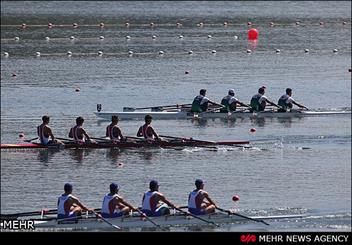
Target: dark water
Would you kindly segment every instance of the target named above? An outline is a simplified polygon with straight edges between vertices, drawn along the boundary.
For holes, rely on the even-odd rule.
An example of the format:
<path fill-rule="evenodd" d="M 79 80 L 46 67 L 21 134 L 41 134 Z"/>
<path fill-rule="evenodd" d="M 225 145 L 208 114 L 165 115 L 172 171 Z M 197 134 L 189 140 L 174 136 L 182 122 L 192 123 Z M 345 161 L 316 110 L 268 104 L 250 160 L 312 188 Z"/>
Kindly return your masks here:
<path fill-rule="evenodd" d="M 182 103 L 190 103 L 200 88 L 207 88 L 209 98 L 220 101 L 230 88 L 234 88 L 239 99 L 247 103 L 260 85 L 266 85 L 268 97 L 276 101 L 287 87 L 292 87 L 294 98 L 311 109 L 338 110 L 351 108 L 351 32 L 351 2 L 166 2 L 1 2 L 1 143 L 20 143 L 18 135 L 23 131 L 28 139 L 35 137 L 35 129 L 44 113 L 51 116 L 51 124 L 56 135 L 65 137 L 79 114 L 85 118 L 85 127 L 92 136 L 103 136 L 107 122 L 99 122 L 94 114 L 97 103 L 101 103 L 104 111 L 121 110 L 125 105 L 138 107 Z M 251 149 L 221 147 L 217 150 L 204 148 L 125 150 L 71 150 L 57 151 L 39 150 L 1 151 L 1 213 L 8 213 L 53 208 L 65 182 L 73 182 L 75 193 L 90 207 L 100 207 L 102 198 L 112 180 L 122 185 L 121 194 L 134 205 L 140 205 L 142 195 L 152 178 L 158 179 L 163 193 L 175 203 L 185 205 L 195 178 L 206 179 L 206 189 L 222 208 L 234 208 L 231 198 L 235 193 L 242 198 L 235 206 L 241 213 L 249 215 L 284 214 L 305 213 L 310 217 L 295 221 L 275 221 L 269 228 L 256 224 L 222 226 L 219 230 L 351 230 L 351 116 L 347 115 L 309 118 L 222 121 L 218 120 L 196 121 L 187 120 L 153 121 L 154 127 L 162 134 L 192 137 L 207 140 L 225 140 L 244 139 L 255 140 Z M 142 121 L 121 121 L 120 125 L 125 135 L 134 135 Z M 248 20 L 260 32 L 257 44 L 247 43 Z M 48 28 L 47 22 L 67 26 Z M 248 132 L 253 126 L 258 130 L 254 135 Z M 75 21 L 80 25 L 77 29 L 71 26 Z M 127 21 L 132 24 L 128 29 L 123 25 Z M 253 54 L 246 54 L 248 48 L 253 50 Z M 104 28 L 98 27 L 101 22 L 106 23 Z M 21 23 L 26 23 L 28 28 L 21 28 Z M 66 56 L 67 51 L 74 53 L 71 57 Z M 183 27 L 176 27 L 176 22 L 182 23 Z M 223 25 L 224 20 L 230 23 L 227 27 Z M 275 27 L 270 27 L 269 22 L 275 22 Z M 127 55 L 129 50 L 134 52 L 132 56 Z M 98 56 L 98 51 L 103 51 L 103 56 Z M 196 26 L 203 21 L 204 27 Z M 151 29 L 150 22 L 157 25 Z M 278 55 L 274 49 L 282 50 Z M 77 86 L 81 92 L 74 92 Z"/>

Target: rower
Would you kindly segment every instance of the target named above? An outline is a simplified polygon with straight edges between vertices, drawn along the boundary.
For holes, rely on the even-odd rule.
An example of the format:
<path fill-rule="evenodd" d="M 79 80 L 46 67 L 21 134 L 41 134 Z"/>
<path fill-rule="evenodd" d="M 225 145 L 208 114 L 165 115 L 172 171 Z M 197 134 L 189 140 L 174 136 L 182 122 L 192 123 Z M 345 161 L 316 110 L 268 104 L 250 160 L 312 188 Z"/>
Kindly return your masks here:
<path fill-rule="evenodd" d="M 106 127 L 106 137 L 108 137 L 114 142 L 119 142 L 125 140 L 120 129 L 117 125 L 119 120 L 118 116 L 114 115 L 113 117 L 112 115 L 112 120 L 111 124 Z"/>
<path fill-rule="evenodd" d="M 82 210 L 85 211 L 92 211 L 92 209 L 90 209 L 85 206 L 80 202 L 78 198 L 72 195 L 73 186 L 69 183 L 64 184 L 64 192 L 58 199 L 58 213 L 57 217 L 58 219 L 73 218 L 78 216 L 81 215 Z"/>
<path fill-rule="evenodd" d="M 234 97 L 235 95 L 235 91 L 232 89 L 231 88 L 228 92 L 228 95 L 223 98 L 221 102 L 221 103 L 224 107 L 220 109 L 220 113 L 221 111 L 223 113 L 236 111 L 236 108 L 237 104 L 238 104 L 245 107 L 250 107 L 250 106 L 241 102 L 236 98 Z"/>
<path fill-rule="evenodd" d="M 124 215 L 128 215 L 131 209 L 132 210 L 138 210 L 130 204 L 124 201 L 122 197 L 117 194 L 119 190 L 119 185 L 115 183 L 111 183 L 110 186 L 110 193 L 106 194 L 104 197 L 101 212 L 101 214 L 103 218 L 111 218 L 120 217 Z"/>
<path fill-rule="evenodd" d="M 64 144 L 59 140 L 55 139 L 54 134 L 53 136 L 52 129 L 48 126 L 50 119 L 50 117 L 45 115 L 42 118 L 42 124 L 37 127 L 37 134 L 39 138 L 41 144 L 45 145 L 54 144 Z"/>
<path fill-rule="evenodd" d="M 206 89 L 201 89 L 199 93 L 200 93 L 199 95 L 194 98 L 191 109 L 191 112 L 194 112 L 198 113 L 207 111 L 208 107 L 209 102 L 210 103 L 218 106 L 223 107 L 223 105 L 217 103 L 210 100 L 206 97 L 205 98 L 206 93 Z"/>
<path fill-rule="evenodd" d="M 210 213 L 214 213 L 216 208 L 216 205 L 209 196 L 207 192 L 203 190 L 204 186 L 204 182 L 200 179 L 196 179 L 195 183 L 196 189 L 192 191 L 189 195 L 188 200 L 188 211 L 193 214 L 196 215 L 202 215 Z M 206 199 L 208 202 L 203 201 Z"/>
<path fill-rule="evenodd" d="M 256 112 L 260 111 L 264 111 L 267 103 L 276 107 L 281 108 L 281 107 L 269 100 L 268 99 L 265 95 L 264 97 L 265 89 L 267 87 L 263 86 L 258 89 L 258 93 L 252 97 L 251 101 L 250 102 L 251 110 L 250 110 L 251 112 L 255 111 Z"/>
<path fill-rule="evenodd" d="M 286 90 L 286 94 L 282 95 L 279 99 L 278 101 L 278 105 L 282 107 L 277 111 L 281 112 L 285 112 L 289 109 L 291 110 L 294 104 L 301 108 L 308 110 L 308 108 L 303 105 L 300 104 L 296 102 L 295 101 L 291 96 L 292 96 L 292 90 L 291 88 L 287 88 Z"/>
<path fill-rule="evenodd" d="M 84 119 L 81 117 L 77 117 L 76 120 L 76 126 L 75 126 L 71 128 L 69 133 L 69 137 L 72 138 L 79 143 L 87 143 L 85 142 L 96 143 L 94 142 L 96 141 L 92 140 L 83 127 Z"/>
<path fill-rule="evenodd" d="M 137 136 L 139 137 L 143 136 L 146 141 L 150 143 L 152 143 L 156 140 L 160 141 L 160 138 L 151 125 L 152 120 L 152 116 L 150 116 L 149 114 L 145 116 L 145 124 L 138 129 Z"/>
<path fill-rule="evenodd" d="M 146 192 L 143 196 L 142 203 L 142 210 L 140 210 L 148 216 L 161 216 L 170 214 L 169 206 L 170 207 L 175 208 L 176 206 L 168 200 L 165 197 L 162 193 L 157 190 L 159 190 L 159 186 L 157 181 L 156 180 L 152 180 L 149 185 L 150 189 L 151 190 Z M 160 201 L 164 203 L 162 205 Z"/>

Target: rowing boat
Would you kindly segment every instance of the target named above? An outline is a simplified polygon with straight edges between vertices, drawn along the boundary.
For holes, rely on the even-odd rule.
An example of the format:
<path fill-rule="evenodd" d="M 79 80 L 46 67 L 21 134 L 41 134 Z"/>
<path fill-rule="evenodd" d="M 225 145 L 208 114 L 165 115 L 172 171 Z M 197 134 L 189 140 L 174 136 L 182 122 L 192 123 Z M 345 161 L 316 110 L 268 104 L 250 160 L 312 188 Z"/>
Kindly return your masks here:
<path fill-rule="evenodd" d="M 232 112 L 231 114 L 211 111 L 212 112 L 204 112 L 196 114 L 182 110 L 175 111 L 139 111 L 129 112 L 125 111 L 121 112 L 93 112 L 97 117 L 106 120 L 110 120 L 113 115 L 117 116 L 121 119 L 127 120 L 134 119 L 142 120 L 147 115 L 151 115 L 155 119 L 192 119 L 196 118 L 213 119 L 217 118 L 224 119 L 249 118 L 265 118 L 263 117 L 279 118 L 306 117 L 315 116 L 346 115 L 351 115 L 351 111 L 309 111 L 293 110 L 289 112 L 279 112 L 270 110 L 259 112 L 240 111 Z"/>
<path fill-rule="evenodd" d="M 142 141 L 136 142 L 109 142 L 87 143 L 78 143 L 72 142 L 66 143 L 62 147 L 66 149 L 85 148 L 147 148 L 151 148 L 160 147 L 164 148 L 181 147 L 195 147 L 225 145 L 236 145 L 249 144 L 249 141 L 214 141 L 202 141 L 189 139 L 187 140 L 183 140 L 165 141 L 150 143 Z M 34 143 L 21 143 L 17 144 L 1 144 L 0 149 L 36 149 L 59 148 L 59 145 L 45 145 Z"/>
<path fill-rule="evenodd" d="M 59 222 L 55 219 L 45 218 L 34 220 L 34 226 L 36 230 L 45 230 L 43 231 L 52 230 L 101 230 L 112 229 L 111 224 L 125 229 L 134 228 L 138 228 L 155 227 L 155 225 L 139 215 L 119 217 L 120 218 L 110 218 L 106 219 L 109 223 L 95 217 L 82 215 L 81 218 L 73 221 L 63 221 Z M 235 215 L 218 212 L 211 214 L 193 217 L 185 214 L 178 213 L 170 215 L 158 217 L 148 217 L 153 221 L 160 226 L 166 227 L 175 226 L 182 227 L 196 225 L 203 225 L 207 224 L 204 220 L 208 221 L 210 223 L 220 224 L 244 222 L 251 221 L 247 218 L 242 217 Z M 281 215 L 277 216 L 262 216 L 248 217 L 257 220 L 295 219 L 301 218 L 305 215 Z M 204 219 L 202 220 L 195 217 L 197 217 Z"/>

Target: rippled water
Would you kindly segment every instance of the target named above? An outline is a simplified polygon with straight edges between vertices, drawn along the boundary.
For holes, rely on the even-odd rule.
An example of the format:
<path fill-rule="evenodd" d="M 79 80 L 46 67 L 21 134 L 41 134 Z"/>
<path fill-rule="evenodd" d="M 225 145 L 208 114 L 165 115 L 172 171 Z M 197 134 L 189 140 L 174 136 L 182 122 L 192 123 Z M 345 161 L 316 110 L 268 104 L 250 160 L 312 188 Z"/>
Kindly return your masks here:
<path fill-rule="evenodd" d="M 56 135 L 65 137 L 79 114 L 85 118 L 85 127 L 90 135 L 103 136 L 107 122 L 98 121 L 94 114 L 97 103 L 101 103 L 105 111 L 120 110 L 125 106 L 139 107 L 181 103 L 190 103 L 200 88 L 207 88 L 209 98 L 220 101 L 229 88 L 234 88 L 239 99 L 247 103 L 260 85 L 266 85 L 268 97 L 276 101 L 287 87 L 292 87 L 295 99 L 312 109 L 337 110 L 351 107 L 351 29 L 351 2 L 95 2 L 1 2 L 1 143 L 20 143 L 18 134 L 23 131 L 28 139 L 35 137 L 35 130 L 43 114 L 51 115 L 51 124 Z M 112 180 L 122 185 L 121 194 L 133 204 L 140 205 L 142 195 L 152 178 L 159 179 L 161 191 L 171 200 L 178 204 L 186 204 L 188 192 L 192 190 L 195 177 L 206 180 L 206 189 L 222 208 L 233 208 L 232 195 L 237 194 L 242 198 L 235 206 L 241 213 L 250 215 L 303 213 L 311 216 L 296 222 L 281 221 L 273 222 L 269 228 L 254 224 L 222 226 L 219 230 L 351 230 L 351 116 L 309 117 L 305 118 L 223 121 L 219 120 L 194 121 L 188 120 L 153 121 L 158 133 L 210 140 L 250 139 L 254 148 L 220 147 L 216 150 L 206 148 L 115 150 L 33 150 L 1 151 L 1 213 L 21 212 L 55 207 L 57 196 L 61 193 L 63 184 L 68 181 L 74 183 L 74 191 L 87 206 L 100 207 L 102 198 Z M 260 34 L 258 44 L 247 43 L 247 21 L 251 21 Z M 125 135 L 134 135 L 142 121 L 121 121 L 120 125 Z M 47 22 L 68 26 L 48 28 Z M 253 126 L 258 130 L 254 135 L 248 132 Z M 72 28 L 72 22 L 80 23 L 78 28 Z M 128 29 L 123 25 L 126 21 L 132 23 Z M 181 22 L 184 26 L 176 28 L 175 22 Z M 245 52 L 249 48 L 255 51 L 249 55 Z M 67 57 L 66 51 L 72 51 L 72 57 Z M 204 27 L 197 27 L 198 22 L 204 22 Z M 104 28 L 98 27 L 101 22 L 106 23 Z M 157 24 L 154 28 L 149 27 L 150 22 Z M 20 28 L 22 23 L 29 25 L 24 29 Z M 226 28 L 223 24 L 224 20 L 230 23 Z M 158 55 L 158 51 L 165 51 L 163 56 Z M 131 56 L 127 55 L 129 50 L 135 53 Z M 277 25 L 270 28 L 271 21 Z M 274 49 L 282 50 L 278 55 Z M 103 56 L 97 56 L 101 49 Z M 81 92 L 74 92 L 77 86 Z"/>

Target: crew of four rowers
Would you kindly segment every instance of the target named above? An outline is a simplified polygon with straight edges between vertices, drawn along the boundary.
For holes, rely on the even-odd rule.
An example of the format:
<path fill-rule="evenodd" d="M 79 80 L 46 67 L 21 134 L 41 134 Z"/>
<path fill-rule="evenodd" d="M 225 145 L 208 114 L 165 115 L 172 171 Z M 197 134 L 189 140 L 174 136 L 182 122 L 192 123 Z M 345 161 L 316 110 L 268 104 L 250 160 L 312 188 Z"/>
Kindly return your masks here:
<path fill-rule="evenodd" d="M 278 112 L 285 112 L 292 108 L 294 104 L 295 105 L 301 108 L 308 109 L 307 107 L 296 102 L 292 97 L 292 88 L 287 88 L 285 94 L 280 97 L 277 105 L 271 101 L 264 95 L 266 87 L 264 85 L 258 89 L 258 93 L 253 96 L 250 102 L 250 106 L 239 101 L 235 96 L 235 92 L 232 88 L 228 91 L 228 95 L 223 98 L 220 104 L 210 100 L 206 96 L 206 89 L 201 89 L 199 95 L 194 98 L 191 109 L 191 112 L 196 112 L 198 113 L 207 111 L 209 103 L 220 107 L 220 112 L 232 112 L 236 111 L 237 105 L 249 108 L 250 112 L 255 112 L 264 111 L 267 103 L 268 104 L 275 106 L 279 108 Z"/>
<path fill-rule="evenodd" d="M 50 119 L 48 116 L 42 116 L 42 124 L 37 127 L 37 131 L 38 137 L 42 145 L 57 144 L 63 144 L 60 140 L 56 139 L 49 125 Z M 84 119 L 81 117 L 76 117 L 76 125 L 70 129 L 69 133 L 69 137 L 74 139 L 75 142 L 80 143 L 90 142 L 91 144 L 96 142 L 91 138 L 83 127 Z M 160 140 L 160 138 L 152 126 L 151 127 L 152 117 L 149 115 L 145 115 L 145 124 L 140 127 L 137 133 L 137 137 L 144 137 L 145 140 L 150 143 L 154 142 L 156 140 Z M 128 139 L 122 135 L 121 129 L 117 126 L 119 119 L 117 116 L 112 116 L 112 121 L 106 128 L 106 137 L 115 142 L 125 141 Z"/>
<path fill-rule="evenodd" d="M 174 208 L 179 209 L 179 207 L 174 204 L 165 197 L 159 190 L 159 183 L 155 180 L 151 180 L 149 186 L 150 190 L 144 193 L 142 200 L 142 205 L 140 212 L 144 213 L 147 216 L 161 216 L 170 214 L 170 208 Z M 120 188 L 118 184 L 114 183 L 110 183 L 110 192 L 104 196 L 101 212 L 101 216 L 104 218 L 111 218 L 120 217 L 124 215 L 128 215 L 131 211 L 139 211 L 139 209 L 125 201 L 118 193 Z M 196 179 L 195 183 L 196 189 L 191 192 L 188 197 L 188 210 L 191 214 L 198 215 L 202 215 L 215 212 L 217 206 L 209 196 L 207 192 L 203 190 L 204 186 L 204 182 L 200 179 Z M 72 218 L 80 215 L 82 211 L 93 211 L 93 209 L 88 208 L 80 202 L 78 198 L 72 195 L 73 188 L 71 184 L 67 183 L 64 186 L 64 192 L 58 199 L 58 219 Z"/>

